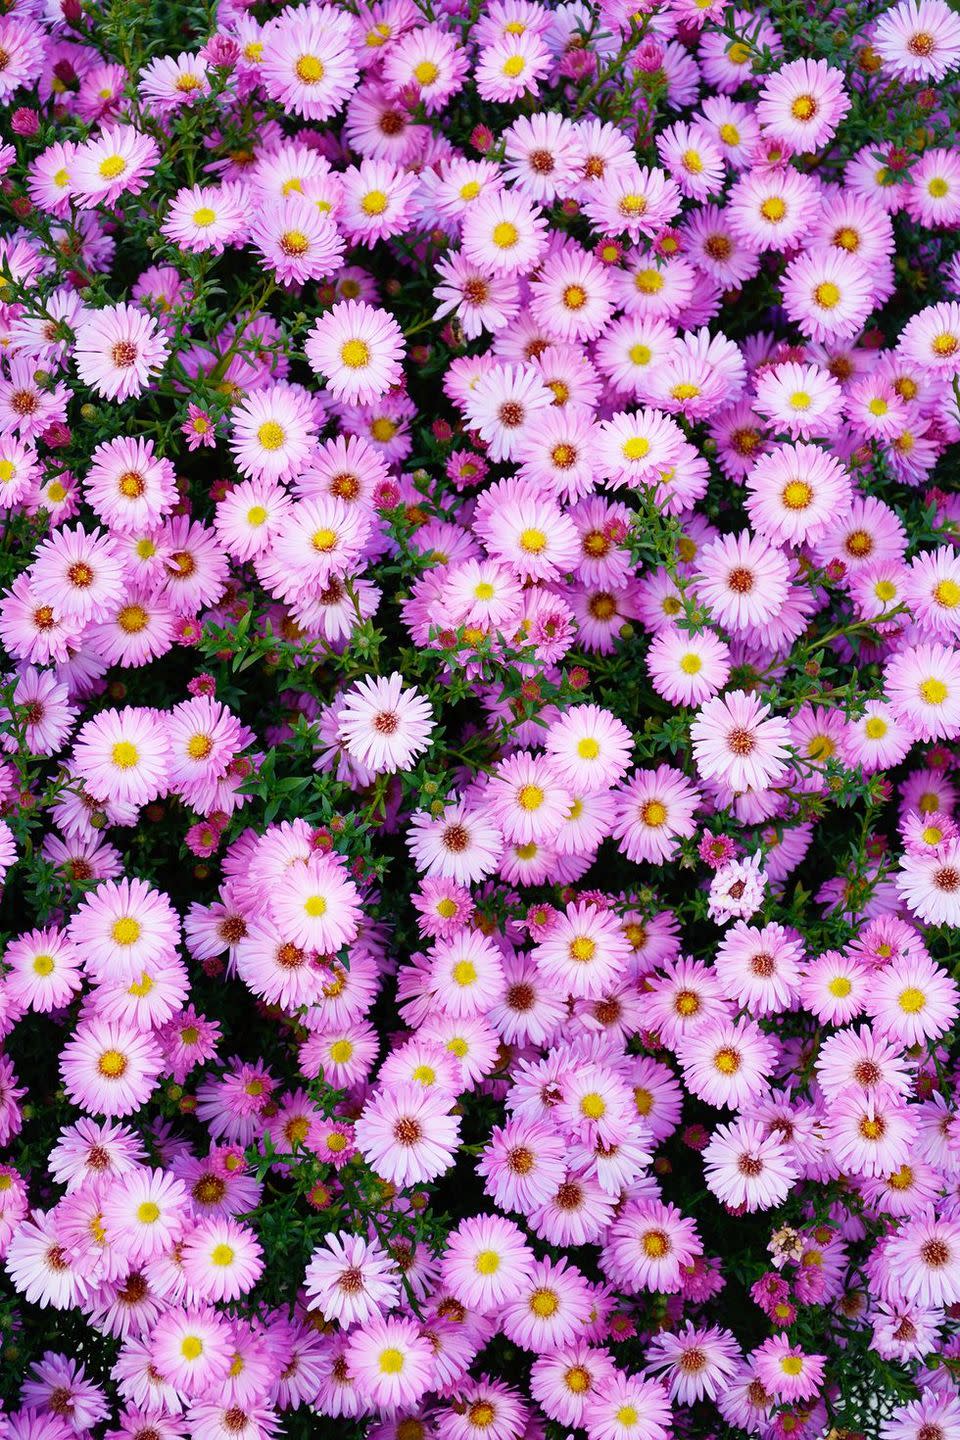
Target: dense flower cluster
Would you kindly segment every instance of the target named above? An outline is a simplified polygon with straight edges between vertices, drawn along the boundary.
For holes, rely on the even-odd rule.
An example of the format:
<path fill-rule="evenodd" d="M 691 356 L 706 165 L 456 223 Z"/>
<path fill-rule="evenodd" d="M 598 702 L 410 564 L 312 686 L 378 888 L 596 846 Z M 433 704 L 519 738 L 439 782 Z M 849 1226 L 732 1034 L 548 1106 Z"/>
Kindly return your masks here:
<path fill-rule="evenodd" d="M 0 1436 L 16 1440 L 267 1440 L 277 1434 L 404 1440 L 663 1440 L 668 1436 L 960 1440 L 960 989 L 954 977 L 960 921 L 960 495 L 951 483 L 960 432 L 960 15 L 944 0 L 867 0 L 844 7 L 723 0 L 380 0 L 320 3 L 11 0 L 0 8 L 0 207 L 0 881 L 0 1399 Z"/>

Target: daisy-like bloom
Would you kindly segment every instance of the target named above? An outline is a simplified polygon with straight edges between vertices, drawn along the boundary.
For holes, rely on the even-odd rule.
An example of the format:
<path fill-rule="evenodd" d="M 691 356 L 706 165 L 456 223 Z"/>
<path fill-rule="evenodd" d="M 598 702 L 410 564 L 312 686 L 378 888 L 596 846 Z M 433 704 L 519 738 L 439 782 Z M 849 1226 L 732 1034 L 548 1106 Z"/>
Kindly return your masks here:
<path fill-rule="evenodd" d="M 58 1230 L 55 1213 L 34 1211 L 29 1218 L 21 1220 L 10 1239 L 5 1260 L 5 1268 L 16 1289 L 28 1303 L 63 1310 L 82 1304 L 92 1290 L 94 1283 L 82 1264 L 71 1257 Z"/>
<path fill-rule="evenodd" d="M 869 1095 L 882 1088 L 905 1097 L 910 1093 L 910 1071 L 895 1043 L 873 1032 L 865 1025 L 858 1029 L 845 1029 L 827 1038 L 822 1045 L 816 1061 L 817 1081 L 827 1097 L 832 1099 L 849 1090 Z"/>
<path fill-rule="evenodd" d="M 170 346 L 155 318 L 129 304 L 122 303 L 99 310 L 87 310 L 77 325 L 74 357 L 80 379 L 99 395 L 119 401 L 140 395 L 152 376 L 158 373 L 166 362 Z"/>
<path fill-rule="evenodd" d="M 588 1401 L 616 1371 L 609 1352 L 594 1347 L 579 1338 L 563 1349 L 541 1356 L 531 1366 L 530 1391 L 547 1416 L 565 1426 L 582 1426 L 584 1408 Z"/>
<path fill-rule="evenodd" d="M 785 1200 L 799 1175 L 791 1153 L 777 1133 L 768 1134 L 764 1126 L 755 1120 L 740 1120 L 733 1123 L 717 1127 L 703 1153 L 706 1184 L 721 1202 L 732 1209 L 752 1211 L 774 1208 Z"/>
<path fill-rule="evenodd" d="M 908 850 L 900 857 L 900 872 L 897 877 L 897 887 L 901 896 L 913 914 L 927 924 L 954 926 L 960 924 L 960 841 L 953 837 L 938 845 L 931 851 L 920 852 Z"/>
<path fill-rule="evenodd" d="M 119 882 L 107 881 L 85 896 L 71 919 L 67 933 L 90 977 L 97 981 L 131 981 L 173 956 L 180 936 L 179 920 L 166 895 L 154 890 L 143 879 L 123 879 Z"/>
<path fill-rule="evenodd" d="M 877 16 L 871 40 L 872 47 L 882 60 L 885 68 L 894 75 L 908 80 L 925 82 L 938 80 L 960 64 L 960 18 L 945 0 L 900 0 L 899 4 Z"/>
<path fill-rule="evenodd" d="M 681 839 L 693 836 L 696 826 L 693 817 L 700 803 L 699 792 L 680 771 L 664 763 L 652 771 L 639 771 L 615 792 L 616 816 L 611 833 L 628 859 L 662 864 L 676 854 Z"/>
<path fill-rule="evenodd" d="M 439 283 L 434 285 L 434 297 L 439 303 L 433 318 L 440 319 L 453 312 L 467 339 L 477 339 L 485 330 L 496 333 L 516 318 L 520 308 L 519 288 L 515 277 L 506 275 L 492 276 L 457 252 L 437 259 L 436 266 Z"/>
<path fill-rule="evenodd" d="M 102 620 L 123 596 L 124 569 L 121 553 L 115 541 L 97 528 L 88 534 L 79 524 L 73 528 L 60 528 L 38 545 L 29 574 L 31 587 L 41 605 L 48 605 L 55 615 L 69 622 L 85 623 L 91 620 Z"/>
<path fill-rule="evenodd" d="M 676 462 L 683 436 L 674 419 L 657 410 L 639 410 L 632 412 L 619 412 L 599 425 L 596 440 L 597 460 L 610 480 L 633 486 L 656 483 L 661 473 Z"/>
<path fill-rule="evenodd" d="M 516 1344 L 539 1354 L 570 1342 L 587 1322 L 591 1304 L 590 1292 L 582 1274 L 564 1259 L 556 1261 L 545 1259 L 530 1264 L 515 1298 L 505 1304 L 501 1312 L 503 1332 Z"/>
<path fill-rule="evenodd" d="M 531 421 L 554 404 L 551 392 L 532 365 L 491 365 L 478 376 L 465 401 L 463 408 L 469 425 L 487 445 L 491 458 L 498 461 L 516 459 L 527 435 Z M 488 531 L 498 517 L 500 506 L 493 506 L 489 495 L 483 513 Z M 522 496 L 536 506 L 539 498 L 532 490 L 516 492 L 512 498 L 516 501 Z M 508 488 L 499 492 L 505 500 L 512 495 Z M 571 531 L 562 531 L 569 545 L 572 541 Z M 530 553 L 535 556 L 538 552 L 536 543 Z"/>
<path fill-rule="evenodd" d="M 547 935 L 533 950 L 533 959 L 544 978 L 560 992 L 579 998 L 598 998 L 612 986 L 626 969 L 631 955 L 631 948 L 615 916 L 586 903 L 568 905 L 564 913 L 556 918 Z"/>
<path fill-rule="evenodd" d="M 591 1440 L 665 1440 L 672 1431 L 672 1413 L 665 1389 L 660 1382 L 614 1370 L 610 1376 L 601 1380 L 584 1405 L 582 1423 Z"/>
<path fill-rule="evenodd" d="M 469 68 L 469 59 L 454 35 L 437 24 L 417 26 L 392 39 L 384 58 L 383 80 L 396 93 L 413 92 L 429 116 L 442 109 L 447 99 L 461 89 Z M 375 29 L 382 31 L 382 20 Z"/>
<path fill-rule="evenodd" d="M 31 15 L 29 24 L 15 13 L 9 13 L 0 18 L 0 49 L 7 58 L 0 74 L 0 98 L 3 102 L 19 88 L 30 86 L 38 79 L 43 70 L 46 50 L 46 34 Z"/>
<path fill-rule="evenodd" d="M 718 779 L 736 791 L 763 790 L 785 775 L 790 729 L 786 720 L 771 715 L 770 706 L 761 702 L 757 697 L 738 690 L 711 699 L 703 707 L 691 728 L 694 756 L 700 775 L 705 779 Z"/>
<path fill-rule="evenodd" d="M 811 153 L 832 139 L 838 125 L 851 107 L 844 90 L 844 73 L 823 60 L 798 59 L 784 65 L 765 78 L 757 104 L 756 115 L 766 135 L 780 142 L 795 154 Z"/>
<path fill-rule="evenodd" d="M 911 959 L 899 959 L 872 975 L 865 1007 L 879 1030 L 904 1046 L 923 1045 L 926 1041 L 937 1039 L 951 1028 L 959 1009 L 957 985 L 940 966 L 923 954 Z"/>
<path fill-rule="evenodd" d="M 92 793 L 139 808 L 166 792 L 168 778 L 169 744 L 162 720 L 147 708 L 127 706 L 122 710 L 111 709 L 100 713 L 81 727 L 75 742 L 73 756 L 76 770 Z"/>
<path fill-rule="evenodd" d="M 745 245 L 754 249 L 783 251 L 797 246 L 814 220 L 819 202 L 818 191 L 811 178 L 791 168 L 770 170 L 759 170 L 738 179 L 731 191 L 725 212 L 734 233 Z"/>
<path fill-rule="evenodd" d="M 43 928 L 19 935 L 7 947 L 2 957 L 6 968 L 5 989 L 14 1004 L 43 1013 L 66 1006 L 81 985 L 80 956 L 64 934 L 54 928 Z"/>
<path fill-rule="evenodd" d="M 725 924 L 736 917 L 747 921 L 760 909 L 767 884 L 767 877 L 761 862 L 760 851 L 744 860 L 731 860 L 729 864 L 722 865 L 711 881 L 707 897 L 707 915 L 718 924 Z"/>
<path fill-rule="evenodd" d="M 534 1256 L 519 1228 L 512 1222 L 499 1216 L 478 1215 L 461 1222 L 448 1238 L 442 1261 L 443 1285 L 466 1306 L 480 1314 L 499 1314 L 503 1307 L 518 1299 L 530 1279 L 534 1263 Z"/>
<path fill-rule="evenodd" d="M 173 507 L 177 499 L 174 467 L 171 461 L 157 456 L 152 440 L 120 438 L 97 445 L 91 457 L 91 467 L 84 481 L 86 499 L 101 521 L 112 530 L 133 533 L 141 533 L 154 527 Z"/>
<path fill-rule="evenodd" d="M 955 1219 L 939 1218 L 932 1207 L 920 1215 L 905 1219 L 886 1243 L 883 1254 L 883 1265 L 895 1282 L 900 1293 L 910 1300 L 925 1306 L 943 1306 L 955 1304 L 960 1298 L 960 1225 Z"/>
<path fill-rule="evenodd" d="M 654 690 L 675 706 L 697 706 L 718 692 L 726 682 L 730 674 L 729 647 L 709 629 L 698 632 L 671 628 L 662 631 L 654 637 L 647 654 L 646 663 Z"/>
<path fill-rule="evenodd" d="M 231 436 L 230 443 L 238 469 L 245 475 L 276 480 L 286 479 L 300 470 L 315 448 L 317 428 L 310 396 L 298 387 L 282 382 L 253 391 L 230 411 Z"/>
<path fill-rule="evenodd" d="M 227 1319 L 211 1307 L 204 1306 L 191 1309 L 170 1308 L 158 1319 L 149 1336 L 149 1356 L 154 1369 L 185 1399 L 195 1399 L 222 1385 L 230 1372 L 234 1351 L 231 1332 Z"/>
<path fill-rule="evenodd" d="M 547 843 L 558 833 L 569 813 L 572 797 L 570 791 L 561 784 L 548 760 L 520 751 L 499 762 L 484 793 L 485 808 L 495 824 L 499 827 L 506 841 L 524 845 L 532 842 Z"/>
<path fill-rule="evenodd" d="M 180 1249 L 180 1257 L 188 1292 L 188 1303 L 198 1303 L 202 1300 L 232 1301 L 250 1292 L 263 1271 L 262 1249 L 250 1229 L 227 1217 L 212 1217 L 200 1221 L 185 1238 Z"/>
<path fill-rule="evenodd" d="M 683 1037 L 678 1051 L 688 1089 L 711 1105 L 738 1109 L 765 1093 L 769 1087 L 769 1077 L 773 1069 L 777 1047 L 752 1020 L 742 1018 L 736 1021 L 724 1019 L 709 1022 Z"/>
<path fill-rule="evenodd" d="M 953 548 L 942 546 L 933 551 L 925 551 L 914 557 L 905 578 L 903 597 L 924 629 L 931 630 L 942 636 L 960 638 L 960 566 Z"/>
<path fill-rule="evenodd" d="M 474 883 L 493 873 L 503 853 L 503 840 L 499 828 L 481 811 L 472 810 L 462 802 L 455 799 L 438 815 L 420 809 L 411 816 L 407 840 L 414 862 L 419 870 L 428 875 L 444 877 L 465 885 Z"/>
<path fill-rule="evenodd" d="M 653 237 L 670 224 L 680 211 L 681 195 L 677 185 L 662 169 L 642 167 L 633 162 L 611 168 L 591 187 L 583 205 L 587 217 L 602 234 L 625 235 L 635 242 L 644 237 Z"/>
<path fill-rule="evenodd" d="M 956 301 L 944 301 L 925 308 L 908 320 L 899 338 L 897 350 L 909 361 L 913 361 L 924 369 L 948 377 L 960 374 L 960 304 Z"/>
<path fill-rule="evenodd" d="M 532 300 L 531 308 L 534 318 L 558 340 L 569 342 L 590 340 L 598 337 L 608 324 L 614 310 L 613 287 L 605 267 L 589 253 L 570 245 L 547 260 L 531 284 Z"/>
<path fill-rule="evenodd" d="M 722 188 L 724 173 L 723 157 L 716 143 L 707 130 L 695 122 L 691 124 L 675 122 L 657 136 L 657 149 L 661 160 L 685 196 L 698 200 L 705 200 L 709 195 L 718 193 Z"/>
<path fill-rule="evenodd" d="M 808 338 L 822 341 L 850 337 L 859 332 L 874 306 L 874 295 L 869 271 L 859 258 L 843 250 L 827 249 L 802 253 L 791 259 L 785 268 L 782 283 L 783 304 L 788 316 Z"/>
<path fill-rule="evenodd" d="M 439 1007 L 447 1015 L 458 1017 L 486 1014 L 502 997 L 505 987 L 503 970 L 497 946 L 480 932 L 466 931 L 448 940 L 438 940 L 431 954 L 430 986 Z"/>
<path fill-rule="evenodd" d="M 335 1321 L 345 1330 L 354 1325 L 362 1325 L 393 1307 L 400 1295 L 400 1274 L 394 1261 L 376 1242 L 342 1231 L 324 1236 L 322 1244 L 314 1251 L 306 1268 L 305 1285 L 309 1309 L 319 1311 L 328 1322 Z"/>
<path fill-rule="evenodd" d="M 261 209 L 250 228 L 249 243 L 262 257 L 281 285 L 289 287 L 326 279 L 336 274 L 343 260 L 344 242 L 333 219 L 311 200 L 299 195 L 292 194 Z M 205 219 L 206 210 L 197 210 L 193 214 L 201 213 Z"/>
<path fill-rule="evenodd" d="M 402 1409 L 415 1408 L 432 1385 L 434 1377 L 433 1347 L 414 1320 L 399 1318 L 378 1318 L 355 1328 L 348 1339 L 345 1354 L 346 1365 L 367 1408 L 388 1416 Z"/>
<path fill-rule="evenodd" d="M 383 774 L 410 769 L 415 758 L 428 748 L 433 728 L 432 710 L 429 702 L 413 687 L 404 688 L 402 674 L 394 671 L 390 676 L 360 681 L 347 692 L 338 717 L 339 735 L 349 753 L 362 764 Z"/>
<path fill-rule="evenodd" d="M 463 220 L 462 247 L 465 258 L 493 275 L 529 273 L 541 258 L 546 244 L 547 222 L 539 207 L 517 190 L 504 189 L 481 195 L 467 211 Z"/>
<path fill-rule="evenodd" d="M 737 1372 L 741 1361 L 740 1351 L 731 1332 L 717 1327 L 695 1328 L 688 1320 L 684 1328 L 673 1333 L 662 1331 L 653 1337 L 648 1349 L 647 1370 L 662 1377 L 666 1382 L 671 1400 L 682 1404 L 690 1404 L 705 1398 L 714 1401 Z"/>
<path fill-rule="evenodd" d="M 113 204 L 124 192 L 133 195 L 140 193 L 159 160 L 159 148 L 153 138 L 140 132 L 130 125 L 108 125 L 76 148 L 70 161 L 69 183 L 71 196 L 81 208 Z"/>
<path fill-rule="evenodd" d="M 284 11 L 263 32 L 263 50 L 257 66 L 258 79 L 268 97 L 282 104 L 285 109 L 310 121 L 327 121 L 340 109 L 357 85 L 359 74 L 354 56 L 350 16 L 330 5 L 314 5 L 305 9 Z"/>
<path fill-rule="evenodd" d="M 607 710 L 594 704 L 572 706 L 548 726 L 544 744 L 554 770 L 561 780 L 577 795 L 590 794 L 608 789 L 619 781 L 627 770 L 634 739 L 625 725 Z"/>
<path fill-rule="evenodd" d="M 924 740 L 955 738 L 960 732 L 960 651 L 936 643 L 922 643 L 895 655 L 887 662 L 884 671 L 884 689 L 896 715 L 912 728 L 917 738 Z"/>
<path fill-rule="evenodd" d="M 769 1393 L 779 1402 L 791 1402 L 811 1398 L 820 1392 L 823 1382 L 826 1357 L 804 1352 L 783 1334 L 768 1339 L 749 1357 L 759 1379 Z"/>
<path fill-rule="evenodd" d="M 361 912 L 360 896 L 355 885 L 333 861 L 317 854 L 305 864 L 292 866 L 276 881 L 269 900 L 270 910 L 283 936 L 298 946 L 325 954 L 334 954 L 357 937 Z"/>
<path fill-rule="evenodd" d="M 311 598 L 330 584 L 332 578 L 345 575 L 355 566 L 369 535 L 371 523 L 367 510 L 330 496 L 291 505 L 277 528 L 273 545 L 257 562 L 257 571 L 266 587 L 280 599 L 296 602 Z"/>
<path fill-rule="evenodd" d="M 735 632 L 754 630 L 778 616 L 786 601 L 790 571 L 789 563 L 782 551 L 747 530 L 737 535 L 719 536 L 701 549 L 697 557 L 696 592 L 715 620 L 728 630 Z"/>
<path fill-rule="evenodd" d="M 553 60 L 542 39 L 532 31 L 524 31 L 518 34 L 508 33 L 480 51 L 474 74 L 478 94 L 486 101 L 505 103 L 530 93 L 539 94 L 538 80 L 550 70 Z"/>
<path fill-rule="evenodd" d="M 361 301 L 347 300 L 339 303 L 313 324 L 304 345 L 307 358 L 314 371 L 325 378 L 327 388 L 337 399 L 349 403 L 369 404 L 401 381 L 404 339 L 396 320 L 387 312 Z"/>
<path fill-rule="evenodd" d="M 809 444 L 782 445 L 759 459 L 746 477 L 747 496 L 746 507 L 754 528 L 772 544 L 794 544 L 819 539 L 838 518 L 849 512 L 852 501 L 852 486 L 846 470 L 840 461 L 819 446 Z"/>
<path fill-rule="evenodd" d="M 802 942 L 776 922 L 757 928 L 738 922 L 732 926 L 720 942 L 715 959 L 715 971 L 727 996 L 754 1015 L 772 1014 L 791 1008 L 800 980 L 799 964 L 804 954 Z"/>
<path fill-rule="evenodd" d="M 151 1037 L 124 1023 L 91 1020 L 79 1022 L 73 1037 L 64 1045 L 60 1058 L 60 1073 L 70 1101 L 86 1112 L 116 1118 L 133 1113 L 147 1102 L 159 1078 L 163 1064 L 160 1049 Z"/>
<path fill-rule="evenodd" d="M 459 1136 L 459 1119 L 450 1113 L 450 1097 L 416 1084 L 408 1084 L 377 1092 L 368 1100 L 357 1121 L 355 1135 L 358 1148 L 376 1174 L 398 1186 L 422 1184 L 443 1174 L 452 1162 Z"/>
<path fill-rule="evenodd" d="M 180 189 L 170 203 L 160 232 L 181 250 L 192 253 L 222 254 L 225 248 L 245 236 L 249 225 L 240 193 L 235 187 L 194 185 Z"/>
<path fill-rule="evenodd" d="M 882 1440 L 921 1440 L 926 1430 L 928 1436 L 931 1431 L 947 1436 L 960 1425 L 960 1398 L 953 1392 L 941 1392 L 931 1389 L 924 1391 L 919 1398 L 893 1408 L 879 1431 Z M 924 1346 L 920 1353 L 925 1355 L 929 1352 L 930 1346 Z M 928 1325 L 932 1314 L 928 1309 L 926 1317 Z M 903 1355 L 898 1354 L 890 1358 L 902 1359 Z"/>
<path fill-rule="evenodd" d="M 141 1168 L 121 1176 L 108 1186 L 100 1203 L 103 1223 L 112 1247 L 133 1265 L 154 1259 L 180 1240 L 188 1225 L 187 1192 L 184 1185 L 164 1171 Z"/>
<path fill-rule="evenodd" d="M 846 1174 L 878 1177 L 891 1174 L 909 1160 L 913 1129 L 910 1117 L 899 1096 L 885 1087 L 879 1087 L 874 1093 L 866 1095 L 847 1090 L 831 1102 L 826 1119 L 826 1129 L 831 1155 Z"/>
<path fill-rule="evenodd" d="M 138 89 L 162 114 L 196 102 L 209 94 L 210 87 L 204 55 L 194 55 L 184 52 L 176 56 L 159 56 L 141 69 L 138 79 Z"/>
<path fill-rule="evenodd" d="M 843 394 L 837 381 L 830 373 L 816 365 L 787 362 L 766 367 L 756 381 L 754 405 L 759 414 L 770 420 L 773 428 L 785 431 L 795 440 L 817 435 L 828 436 L 834 433 L 840 422 L 843 402 Z"/>

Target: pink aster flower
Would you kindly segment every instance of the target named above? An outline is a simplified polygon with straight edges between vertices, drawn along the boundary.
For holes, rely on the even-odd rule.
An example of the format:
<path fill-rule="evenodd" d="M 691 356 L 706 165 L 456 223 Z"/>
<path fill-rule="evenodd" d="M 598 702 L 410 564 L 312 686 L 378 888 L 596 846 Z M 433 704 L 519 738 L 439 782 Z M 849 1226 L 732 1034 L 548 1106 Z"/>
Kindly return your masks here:
<path fill-rule="evenodd" d="M 326 1235 L 321 1246 L 314 1250 L 306 1269 L 305 1284 L 309 1307 L 319 1311 L 327 1321 L 335 1321 L 345 1329 L 355 1325 L 363 1325 L 393 1307 L 400 1293 L 399 1272 L 388 1254 L 376 1243 L 345 1232 Z"/>
<path fill-rule="evenodd" d="M 226 1318 L 208 1306 L 191 1309 L 170 1308 L 158 1319 L 149 1336 L 149 1352 L 153 1366 L 183 1399 L 197 1399 L 220 1387 L 229 1374 L 233 1357 L 232 1337 Z"/>
<path fill-rule="evenodd" d="M 442 1174 L 452 1162 L 459 1135 L 459 1120 L 451 1114 L 449 1097 L 416 1085 L 401 1085 L 375 1094 L 366 1104 L 356 1124 L 356 1143 L 367 1162 L 377 1174 L 397 1185 L 421 1184 Z"/>
<path fill-rule="evenodd" d="M 938 80 L 960 64 L 960 18 L 944 0 L 901 0 L 898 4 L 878 15 L 871 43 L 884 62 L 884 68 L 894 75 L 909 80 L 925 82 Z"/>
<path fill-rule="evenodd" d="M 442 1278 L 446 1288 L 469 1308 L 481 1314 L 500 1313 L 505 1305 L 518 1298 L 532 1271 L 534 1256 L 518 1227 L 513 1222 L 498 1216 L 478 1215 L 461 1222 L 448 1238 L 442 1261 Z"/>
<path fill-rule="evenodd" d="M 77 148 L 70 159 L 70 192 L 81 207 L 87 208 L 103 204 L 112 206 L 122 193 L 139 194 L 159 160 L 159 148 L 153 138 L 138 131 L 131 125 L 107 125 Z"/>
<path fill-rule="evenodd" d="M 262 1249 L 250 1228 L 228 1217 L 210 1217 L 200 1221 L 186 1236 L 180 1249 L 181 1262 L 187 1285 L 187 1301 L 194 1304 L 204 1301 L 233 1301 L 246 1294 L 253 1288 L 263 1271 Z"/>
<path fill-rule="evenodd" d="M 783 445 L 760 458 L 747 476 L 747 509 L 754 528 L 772 544 L 796 544 L 820 538 L 832 524 L 849 511 L 852 499 L 852 487 L 846 470 L 836 458 L 816 444 Z"/>
<path fill-rule="evenodd" d="M 717 1126 L 704 1152 L 705 1179 L 709 1188 L 725 1206 L 752 1211 L 775 1208 L 785 1200 L 799 1175 L 789 1149 L 783 1145 L 778 1134 L 768 1135 L 760 1122 L 741 1120 L 731 1124 Z"/>
<path fill-rule="evenodd" d="M 101 521 L 112 530 L 140 533 L 152 529 L 176 503 L 175 471 L 172 462 L 156 455 L 152 440 L 121 438 L 98 445 L 91 456 L 91 466 L 84 482 L 84 491 L 88 502 Z"/>
<path fill-rule="evenodd" d="M 700 802 L 699 794 L 682 773 L 668 765 L 662 765 L 653 771 L 639 771 L 615 792 L 617 808 L 613 836 L 621 842 L 621 848 L 631 861 L 646 860 L 661 864 L 673 857 L 678 849 L 680 839 L 692 836 L 696 828 L 693 818 Z"/>
<path fill-rule="evenodd" d="M 783 65 L 764 80 L 755 113 L 765 133 L 798 154 L 813 152 L 832 139 L 838 125 L 850 108 L 850 101 L 844 92 L 844 73 L 823 60 L 798 59 Z"/>
<path fill-rule="evenodd" d="M 615 1370 L 611 1376 L 602 1380 L 584 1406 L 583 1425 L 592 1440 L 665 1440 L 672 1431 L 672 1413 L 665 1389 L 659 1381 L 645 1379 Z"/>
<path fill-rule="evenodd" d="M 687 1405 L 703 1398 L 715 1400 L 737 1372 L 741 1359 L 739 1348 L 731 1332 L 717 1327 L 696 1328 L 688 1321 L 684 1327 L 674 1333 L 663 1331 L 653 1337 L 648 1351 L 647 1370 L 665 1380 L 671 1400 Z"/>
<path fill-rule="evenodd" d="M 192 253 L 222 254 L 226 247 L 242 239 L 247 234 L 248 222 L 243 203 L 243 194 L 238 188 L 227 186 L 194 185 L 180 189 L 171 201 L 160 232 L 181 250 Z"/>
<path fill-rule="evenodd" d="M 405 349 L 403 335 L 394 318 L 387 312 L 361 301 L 347 300 L 339 303 L 314 323 L 307 337 L 305 348 L 308 361 L 316 373 L 325 376 L 327 388 L 339 401 L 367 404 L 383 395 L 402 380 L 402 361 Z"/>
<path fill-rule="evenodd" d="M 74 528 L 62 528 L 39 544 L 29 573 L 31 586 L 41 604 L 49 605 L 55 613 L 68 621 L 84 622 L 104 619 L 110 608 L 123 597 L 124 567 L 118 545 L 98 528 L 88 534 L 80 524 Z"/>
<path fill-rule="evenodd" d="M 354 1328 L 347 1342 L 345 1358 L 349 1373 L 353 1377 L 366 1407 L 388 1416 L 400 1410 L 417 1406 L 432 1385 L 434 1373 L 433 1348 L 413 1320 L 398 1317 L 372 1320 Z"/>
<path fill-rule="evenodd" d="M 139 808 L 166 792 L 169 764 L 169 744 L 163 723 L 156 713 L 143 707 L 127 707 L 122 710 L 103 711 L 80 728 L 74 747 L 74 762 L 77 772 L 95 795 Z"/>
<path fill-rule="evenodd" d="M 804 1352 L 784 1335 L 771 1337 L 755 1350 L 751 1359 L 757 1375 L 770 1394 L 782 1402 L 787 1402 L 807 1399 L 818 1394 L 823 1381 L 826 1357 Z"/>
<path fill-rule="evenodd" d="M 317 426 L 310 397 L 299 387 L 280 382 L 259 389 L 247 395 L 230 411 L 231 447 L 238 468 L 243 475 L 275 480 L 286 480 L 302 468 L 315 449 Z"/>
<path fill-rule="evenodd" d="M 688 1089 L 711 1105 L 738 1109 L 767 1092 L 778 1046 L 751 1020 L 742 1018 L 736 1021 L 722 1020 L 712 1021 L 684 1036 L 678 1052 Z"/>
<path fill-rule="evenodd" d="M 872 975 L 865 1006 L 880 1031 L 904 1046 L 920 1045 L 938 1038 L 950 1029 L 958 1013 L 958 986 L 943 969 L 925 955 L 919 955 L 911 959 L 897 959 Z"/>
<path fill-rule="evenodd" d="M 339 713 L 339 733 L 348 752 L 362 764 L 386 773 L 410 769 L 414 759 L 428 747 L 432 730 L 432 712 L 429 702 L 413 688 L 404 688 L 402 674 L 395 672 L 388 677 L 361 681 L 348 692 Z"/>
<path fill-rule="evenodd" d="M 628 766 L 633 740 L 628 728 L 610 712 L 599 706 L 589 704 L 571 707 L 547 727 L 544 745 L 553 767 L 560 779 L 579 795 L 607 789 L 621 779 Z"/>
<path fill-rule="evenodd" d="M 147 1102 L 158 1080 L 162 1066 L 161 1052 L 151 1037 L 126 1024 L 90 1020 L 79 1024 L 72 1039 L 68 1041 L 61 1052 L 60 1071 L 66 1091 L 71 1101 L 90 1113 L 116 1117 L 132 1114 Z"/>
<path fill-rule="evenodd" d="M 945 301 L 925 308 L 908 320 L 900 336 L 898 348 L 908 361 L 912 361 L 929 371 L 947 376 L 960 374 L 960 302 Z"/>
<path fill-rule="evenodd" d="M 356 86 L 359 76 L 353 50 L 350 17 L 329 5 L 318 5 L 308 9 L 284 11 L 269 28 L 257 69 L 258 78 L 268 96 L 295 114 L 312 121 L 326 121 L 338 111 Z"/>
<path fill-rule="evenodd" d="M 695 581 L 696 592 L 716 622 L 732 632 L 753 630 L 776 617 L 786 603 L 790 570 L 789 563 L 782 551 L 747 530 L 739 534 L 719 537 L 703 547 L 698 557 L 698 571 Z"/>
<path fill-rule="evenodd" d="M 74 354 L 79 377 L 100 395 L 112 400 L 121 400 L 140 395 L 151 377 L 162 369 L 171 347 L 155 318 L 129 304 L 121 303 L 98 310 L 88 310 L 78 324 Z"/>
<path fill-rule="evenodd" d="M 919 740 L 951 739 L 960 734 L 960 651 L 937 643 L 922 643 L 897 653 L 887 662 L 884 672 L 884 689 L 896 715 L 911 727 Z"/>
<path fill-rule="evenodd" d="M 843 250 L 820 249 L 800 254 L 789 261 L 784 272 L 782 284 L 783 304 L 788 315 L 808 338 L 821 341 L 848 338 L 857 334 L 870 314 L 875 302 L 870 273 L 863 261 Z"/>
<path fill-rule="evenodd" d="M 335 221 L 312 201 L 300 195 L 292 194 L 260 210 L 249 230 L 249 242 L 283 286 L 290 287 L 331 278 L 341 267 L 345 246 Z"/>
<path fill-rule="evenodd" d="M 690 729 L 694 755 L 699 773 L 705 779 L 719 779 L 736 790 L 763 789 L 784 775 L 790 725 L 784 720 L 770 715 L 770 707 L 754 696 L 741 691 L 734 691 L 722 697 L 715 697 L 704 705 Z"/>

